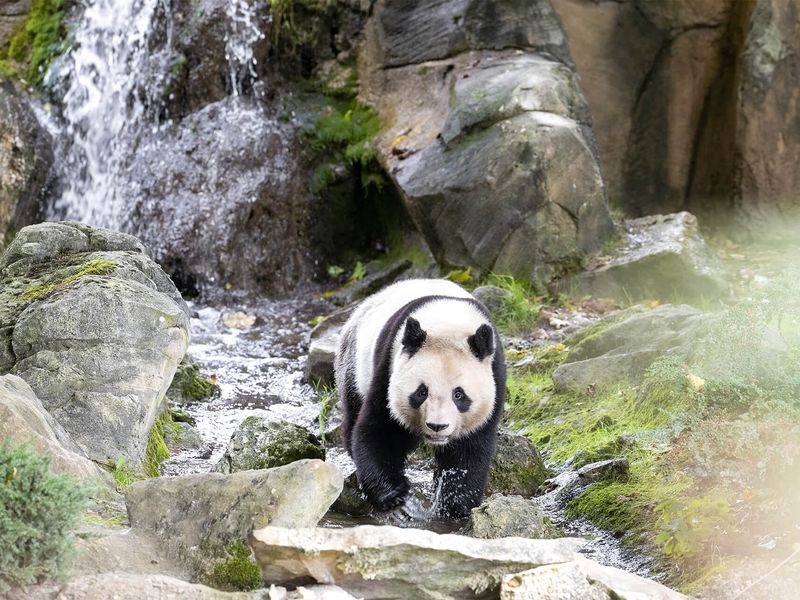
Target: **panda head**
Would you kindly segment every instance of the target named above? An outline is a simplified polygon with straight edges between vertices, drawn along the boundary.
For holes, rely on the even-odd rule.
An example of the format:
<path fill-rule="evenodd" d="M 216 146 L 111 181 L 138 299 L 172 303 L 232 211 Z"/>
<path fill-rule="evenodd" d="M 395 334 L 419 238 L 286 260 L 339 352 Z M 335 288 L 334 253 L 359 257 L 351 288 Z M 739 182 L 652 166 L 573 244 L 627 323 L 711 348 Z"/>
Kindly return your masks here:
<path fill-rule="evenodd" d="M 409 317 L 397 339 L 388 392 L 388 405 L 392 417 L 407 429 L 435 445 L 442 445 L 476 430 L 488 421 L 494 411 L 495 387 L 492 366 L 495 347 L 494 330 L 483 317 L 459 322 L 457 310 L 449 315 L 453 318 L 450 324 L 437 322 L 426 331 L 416 318 Z"/>

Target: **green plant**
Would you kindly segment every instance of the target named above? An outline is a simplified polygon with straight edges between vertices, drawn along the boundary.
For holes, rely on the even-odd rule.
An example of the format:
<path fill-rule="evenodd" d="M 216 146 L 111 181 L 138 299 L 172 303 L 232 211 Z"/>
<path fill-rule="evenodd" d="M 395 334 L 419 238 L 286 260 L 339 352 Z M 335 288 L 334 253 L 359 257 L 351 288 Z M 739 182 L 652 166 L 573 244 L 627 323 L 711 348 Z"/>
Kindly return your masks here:
<path fill-rule="evenodd" d="M 124 458 L 120 457 L 112 464 L 107 467 L 115 482 L 118 488 L 123 490 L 131 485 L 140 478 L 132 467 L 128 465 Z"/>
<path fill-rule="evenodd" d="M 472 280 L 471 266 L 464 269 L 455 269 L 448 272 L 444 277 L 444 278 L 454 282 L 463 284 L 468 283 Z"/>
<path fill-rule="evenodd" d="M 4 71 L 14 73 L 26 78 L 31 83 L 38 84 L 43 78 L 51 61 L 66 50 L 66 29 L 64 25 L 64 0 L 34 0 L 26 21 L 12 36 L 7 47 L 0 52 L 0 61 L 3 65 Z M 18 71 L 13 65 L 8 63 L 8 59 L 23 65 L 22 71 Z"/>
<path fill-rule="evenodd" d="M 0 593 L 10 586 L 28 584 L 48 578 L 58 577 L 70 553 L 72 542 L 70 534 L 87 502 L 87 491 L 71 476 L 54 474 L 50 468 L 50 457 L 36 452 L 28 445 L 13 445 L 6 440 L 0 446 Z"/>
<path fill-rule="evenodd" d="M 203 579 L 205 583 L 216 588 L 228 591 L 249 591 L 257 589 L 264 585 L 258 565 L 250 559 L 250 550 L 241 542 L 236 542 L 225 548 L 229 558 L 224 562 L 215 565 L 211 573 Z"/>
<path fill-rule="evenodd" d="M 320 409 L 318 420 L 319 425 L 320 437 L 323 445 L 326 445 L 326 431 L 328 418 L 338 399 L 338 393 L 336 387 L 332 385 L 324 385 L 317 388 L 317 392 L 319 397 Z"/>
<path fill-rule="evenodd" d="M 537 299 L 531 287 L 509 275 L 490 274 L 487 280 L 488 284 L 501 288 L 504 292 L 502 303 L 495 315 L 495 319 L 499 328 L 515 333 L 529 331 L 534 328 L 538 321 L 541 305 Z"/>
<path fill-rule="evenodd" d="M 681 557 L 690 557 L 695 556 L 704 550 L 706 543 L 714 530 L 724 524 L 730 512 L 730 507 L 726 499 L 712 494 L 708 494 L 702 497 L 687 499 L 669 499 L 656 506 L 656 511 L 659 515 L 657 525 L 660 532 L 656 538 L 656 542 L 663 545 L 663 550 L 666 555 L 673 555 Z"/>
<path fill-rule="evenodd" d="M 159 464 L 170 456 L 164 435 L 164 428 L 173 425 L 172 417 L 169 411 L 165 411 L 156 419 L 152 427 L 149 435 L 143 463 L 143 472 L 148 477 L 158 477 L 160 474 Z"/>

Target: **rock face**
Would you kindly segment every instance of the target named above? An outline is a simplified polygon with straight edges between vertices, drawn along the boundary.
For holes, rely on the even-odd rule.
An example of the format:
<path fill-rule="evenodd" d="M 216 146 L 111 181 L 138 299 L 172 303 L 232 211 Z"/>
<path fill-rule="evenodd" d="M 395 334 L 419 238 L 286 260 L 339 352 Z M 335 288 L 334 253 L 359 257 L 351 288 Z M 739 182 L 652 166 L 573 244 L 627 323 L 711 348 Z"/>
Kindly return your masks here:
<path fill-rule="evenodd" d="M 53 160 L 50 136 L 39 124 L 35 116 L 24 100 L 15 90 L 11 82 L 0 78 L 0 253 L 18 230 L 41 219 L 41 197 L 48 183 L 50 170 Z M 11 23 L 3 13 L 10 9 L 27 10 L 24 2 L 16 2 L 10 7 L 0 7 L 0 47 L 2 43 L 4 23 Z"/>
<path fill-rule="evenodd" d="M 123 458 L 136 469 L 142 464 L 149 432 L 176 367 L 189 344 L 188 321 L 180 295 L 164 272 L 149 258 L 143 245 L 131 236 L 75 223 L 47 223 L 23 228 L 0 259 L 0 373 L 12 372 L 27 381 L 43 405 L 89 459 L 103 463 Z"/>
<path fill-rule="evenodd" d="M 263 469 L 282 466 L 303 459 L 325 459 L 325 453 L 320 443 L 307 429 L 291 423 L 278 421 L 269 421 L 256 416 L 251 416 L 244 419 L 233 435 L 224 454 L 213 470 L 222 473 L 233 473 L 246 470 Z"/>
<path fill-rule="evenodd" d="M 673 301 L 677 298 L 691 301 L 715 299 L 728 294 L 728 287 L 721 277 L 716 259 L 710 252 L 698 230 L 697 219 L 688 212 L 667 215 L 658 215 L 626 220 L 620 246 L 605 257 L 599 257 L 582 274 L 567 278 L 557 286 L 578 295 L 587 295 L 624 301 L 654 299 Z"/>
<path fill-rule="evenodd" d="M 346 529 L 290 529 L 279 527 L 269 527 L 252 532 L 251 544 L 266 581 L 305 582 L 311 580 L 339 585 L 354 595 L 364 598 L 485 598 L 496 592 L 504 575 L 537 566 L 572 561 L 582 541 L 572 538 L 553 540 L 524 540 L 517 538 L 494 540 L 477 540 L 455 535 L 440 535 L 427 531 L 394 527 L 360 526 Z"/>
<path fill-rule="evenodd" d="M 496 3 L 479 0 L 454 3 L 437 2 L 436 8 L 411 2 L 378 2 L 368 26 L 361 70 L 361 98 L 376 108 L 385 124 L 378 146 L 415 224 L 440 264 L 473 267 L 477 272 L 503 271 L 541 285 L 576 266 L 612 233 L 604 188 L 594 149 L 589 114 L 574 73 L 559 23 L 548 2 Z M 524 51 L 501 50 L 510 46 Z"/>
<path fill-rule="evenodd" d="M 314 327 L 309 334 L 309 348 L 305 374 L 307 380 L 311 382 L 318 382 L 324 385 L 334 383 L 334 360 L 341 330 L 355 307 L 349 306 L 336 311 Z"/>
<path fill-rule="evenodd" d="M 82 455 L 69 436 L 49 415 L 31 389 L 22 379 L 13 375 L 0 376 L 0 439 L 13 441 L 17 443 L 29 442 L 35 450 L 52 457 L 52 467 L 55 472 L 74 475 L 88 484 L 110 481 L 110 477 Z"/>
<path fill-rule="evenodd" d="M 558 389 L 574 388 L 583 389 L 592 384 L 600 385 L 623 378 L 635 380 L 640 379 L 649 365 L 660 356 L 673 352 L 688 357 L 699 340 L 708 332 L 708 327 L 715 318 L 686 305 L 662 305 L 649 312 L 638 312 L 634 310 L 607 318 L 606 325 L 595 325 L 594 333 L 584 333 L 585 337 L 575 344 L 564 363 L 553 372 L 553 379 Z"/>
<path fill-rule="evenodd" d="M 227 282 L 238 288 L 259 290 L 273 294 L 284 294 L 311 274 L 306 226 L 309 208 L 307 177 L 301 166 L 294 129 L 256 104 L 243 99 L 229 97 L 188 116 L 170 133 L 142 143 L 131 166 L 127 192 L 133 200 L 131 230 L 152 247 L 155 258 L 187 293 L 222 288 Z"/>
<path fill-rule="evenodd" d="M 574 561 L 553 565 L 548 565 L 505 577 L 503 581 L 500 596 L 501 600 L 565 600 L 569 599 L 594 600 L 640 599 L 657 600 L 688 600 L 688 597 L 669 589 L 658 583 L 612 567 L 608 567 L 585 559 L 579 559 Z"/>
<path fill-rule="evenodd" d="M 547 521 L 541 509 L 531 500 L 516 496 L 503 496 L 495 494 L 488 498 L 479 507 L 473 508 L 463 534 L 482 539 L 493 539 L 507 537 L 519 537 L 536 539 L 557 537 L 554 527 Z"/>
<path fill-rule="evenodd" d="M 152 531 L 166 544 L 167 554 L 174 557 L 194 575 L 202 574 L 212 560 L 225 557 L 225 547 L 232 543 L 245 540 L 252 529 L 272 524 L 283 527 L 314 527 L 342 490 L 342 477 L 335 466 L 316 460 L 303 460 L 279 468 L 257 471 L 244 471 L 228 475 L 214 473 L 152 479 L 135 483 L 125 492 L 131 527 Z"/>
<path fill-rule="evenodd" d="M 0 6 L 0 47 L 6 47 L 15 31 L 24 23 L 33 0 L 8 0 Z"/>

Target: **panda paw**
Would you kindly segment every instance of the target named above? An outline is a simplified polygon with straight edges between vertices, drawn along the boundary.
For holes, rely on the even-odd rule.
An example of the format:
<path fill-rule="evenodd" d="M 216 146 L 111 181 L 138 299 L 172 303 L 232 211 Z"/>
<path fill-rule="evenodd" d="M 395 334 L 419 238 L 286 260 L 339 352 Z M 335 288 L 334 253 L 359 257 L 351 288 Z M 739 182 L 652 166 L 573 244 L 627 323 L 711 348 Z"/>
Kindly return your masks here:
<path fill-rule="evenodd" d="M 374 505 L 381 511 L 387 511 L 402 505 L 409 490 L 409 484 L 404 478 L 401 482 L 392 486 L 387 486 L 374 495 Z"/>

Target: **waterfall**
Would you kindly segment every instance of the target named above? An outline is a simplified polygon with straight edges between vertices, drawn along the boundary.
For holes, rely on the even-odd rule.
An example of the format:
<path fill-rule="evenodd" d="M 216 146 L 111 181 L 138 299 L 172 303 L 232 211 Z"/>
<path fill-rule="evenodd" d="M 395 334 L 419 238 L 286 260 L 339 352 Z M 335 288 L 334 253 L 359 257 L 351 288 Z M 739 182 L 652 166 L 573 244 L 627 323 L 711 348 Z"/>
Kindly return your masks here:
<path fill-rule="evenodd" d="M 65 90 L 61 104 L 57 153 L 63 158 L 59 180 L 60 194 L 51 204 L 48 217 L 52 219 L 72 219 L 110 228 L 130 229 L 131 194 L 125 175 L 133 157 L 147 143 L 156 142 L 161 131 L 174 125 L 170 120 L 161 122 L 164 92 L 174 60 L 172 11 L 181 0 L 83 0 L 80 15 L 74 25 L 71 48 L 67 55 L 53 65 L 47 80 L 55 87 Z M 225 46 L 230 94 L 240 96 L 257 75 L 253 46 L 265 36 L 259 20 L 266 6 L 266 0 L 230 0 L 222 17 L 228 19 Z"/>

